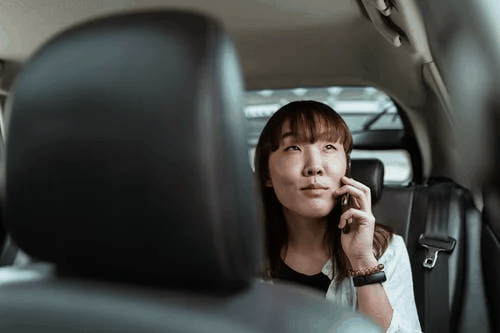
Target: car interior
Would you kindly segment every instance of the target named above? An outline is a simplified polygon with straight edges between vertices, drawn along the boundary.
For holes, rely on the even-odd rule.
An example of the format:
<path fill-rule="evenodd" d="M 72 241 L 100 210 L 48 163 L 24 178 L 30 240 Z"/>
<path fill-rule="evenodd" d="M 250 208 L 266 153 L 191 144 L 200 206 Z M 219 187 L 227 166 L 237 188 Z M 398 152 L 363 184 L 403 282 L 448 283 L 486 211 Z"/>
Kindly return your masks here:
<path fill-rule="evenodd" d="M 314 99 L 331 105 L 346 120 L 354 137 L 351 176 L 371 188 L 373 212 L 377 222 L 390 227 L 405 240 L 411 263 L 415 300 L 423 332 L 500 332 L 500 241 L 500 212 L 499 139 L 500 101 L 495 93 L 500 81 L 500 5 L 493 2 L 406 0 L 260 0 L 256 1 L 142 0 L 97 1 L 87 0 L 0 0 L 0 183 L 2 219 L 0 225 L 0 325 L 2 332 L 134 332 L 138 331 L 209 332 L 292 332 L 315 331 L 344 332 L 377 332 L 381 329 L 362 314 L 335 306 L 311 290 L 293 284 L 264 282 L 259 276 L 263 253 L 260 206 L 252 172 L 256 141 L 266 121 L 280 107 L 293 100 Z"/>

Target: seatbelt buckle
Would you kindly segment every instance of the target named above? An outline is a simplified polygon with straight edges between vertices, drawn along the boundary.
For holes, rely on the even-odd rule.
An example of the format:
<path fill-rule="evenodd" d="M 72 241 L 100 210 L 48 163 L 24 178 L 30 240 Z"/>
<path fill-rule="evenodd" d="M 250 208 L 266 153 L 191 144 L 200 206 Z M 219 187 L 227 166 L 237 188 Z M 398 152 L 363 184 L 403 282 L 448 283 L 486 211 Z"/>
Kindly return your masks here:
<path fill-rule="evenodd" d="M 444 240 L 435 238 L 421 234 L 418 239 L 418 243 L 426 249 L 425 260 L 424 258 L 423 267 L 428 269 L 432 269 L 435 265 L 438 257 L 438 253 L 442 251 L 447 252 L 452 252 L 456 244 L 456 240 L 451 237 L 447 237 L 447 240 Z"/>

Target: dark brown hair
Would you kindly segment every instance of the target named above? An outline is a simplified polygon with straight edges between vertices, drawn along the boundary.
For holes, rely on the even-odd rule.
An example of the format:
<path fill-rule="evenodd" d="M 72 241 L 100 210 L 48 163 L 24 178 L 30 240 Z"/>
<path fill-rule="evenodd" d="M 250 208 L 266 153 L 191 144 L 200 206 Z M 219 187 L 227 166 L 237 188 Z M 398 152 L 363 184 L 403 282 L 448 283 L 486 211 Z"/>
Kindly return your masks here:
<path fill-rule="evenodd" d="M 320 139 L 342 143 L 346 156 L 349 158 L 353 143 L 351 134 L 347 125 L 340 115 L 327 105 L 314 101 L 296 101 L 288 104 L 279 109 L 268 121 L 261 134 L 256 148 L 254 164 L 262 201 L 265 236 L 265 248 L 266 260 L 265 277 L 270 278 L 276 277 L 281 263 L 281 251 L 287 247 L 288 241 L 288 230 L 282 207 L 273 189 L 264 185 L 269 178 L 268 162 L 270 154 L 278 149 L 282 136 L 283 124 L 289 126 L 292 135 L 301 141 L 313 143 Z M 347 272 L 350 267 L 349 261 L 341 246 L 338 224 L 342 213 L 340 204 L 337 204 L 327 218 L 327 228 L 325 236 L 325 240 L 330 247 L 330 251 L 338 270 L 337 276 L 339 282 L 347 276 Z M 393 234 L 391 228 L 375 224 L 373 246 L 377 259 L 381 256 L 388 246 Z"/>

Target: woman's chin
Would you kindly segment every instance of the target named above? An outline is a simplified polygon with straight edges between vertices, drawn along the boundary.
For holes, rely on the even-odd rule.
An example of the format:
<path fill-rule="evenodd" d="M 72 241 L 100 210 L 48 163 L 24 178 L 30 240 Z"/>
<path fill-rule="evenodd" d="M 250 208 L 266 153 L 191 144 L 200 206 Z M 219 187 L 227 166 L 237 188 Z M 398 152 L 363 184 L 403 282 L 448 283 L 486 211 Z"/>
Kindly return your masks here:
<path fill-rule="evenodd" d="M 324 218 L 330 214 L 333 208 L 333 205 L 316 205 L 318 206 L 308 207 L 295 207 L 289 210 L 296 214 L 305 218 Z"/>

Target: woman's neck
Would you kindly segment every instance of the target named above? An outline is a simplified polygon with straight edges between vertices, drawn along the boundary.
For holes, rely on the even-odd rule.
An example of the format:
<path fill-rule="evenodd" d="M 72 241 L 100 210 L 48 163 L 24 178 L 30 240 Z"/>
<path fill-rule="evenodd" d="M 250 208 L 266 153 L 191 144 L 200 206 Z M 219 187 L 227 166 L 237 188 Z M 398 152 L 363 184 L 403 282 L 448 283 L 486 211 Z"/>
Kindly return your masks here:
<path fill-rule="evenodd" d="M 325 245 L 324 239 L 326 231 L 326 218 L 308 218 L 297 215 L 291 212 L 285 208 L 283 211 L 287 224 L 289 233 L 287 248 L 289 250 L 300 252 L 304 254 L 319 254 L 328 252 Z"/>

